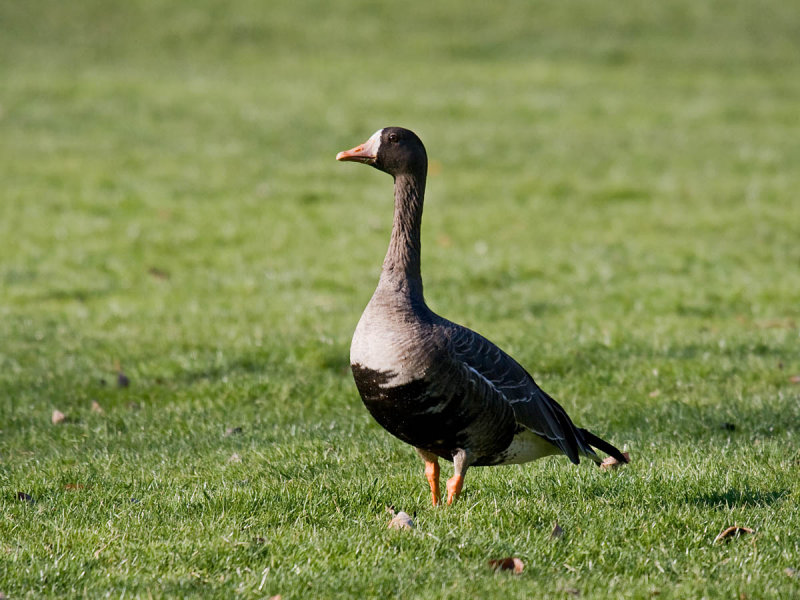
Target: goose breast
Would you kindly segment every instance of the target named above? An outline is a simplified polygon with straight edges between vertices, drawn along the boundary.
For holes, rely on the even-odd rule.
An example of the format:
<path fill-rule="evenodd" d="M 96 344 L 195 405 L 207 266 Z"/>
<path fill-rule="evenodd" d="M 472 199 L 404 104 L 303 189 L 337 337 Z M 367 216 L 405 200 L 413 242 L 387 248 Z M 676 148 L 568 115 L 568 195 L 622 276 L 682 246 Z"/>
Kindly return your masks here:
<path fill-rule="evenodd" d="M 501 392 L 473 369 L 453 356 L 440 323 L 417 318 L 412 323 L 402 319 L 372 319 L 368 308 L 356 329 L 351 348 L 351 366 L 356 384 L 365 406 L 378 423 L 401 440 L 450 460 L 454 449 L 468 446 L 475 455 L 476 464 L 494 464 L 512 441 L 516 428 L 513 410 Z"/>

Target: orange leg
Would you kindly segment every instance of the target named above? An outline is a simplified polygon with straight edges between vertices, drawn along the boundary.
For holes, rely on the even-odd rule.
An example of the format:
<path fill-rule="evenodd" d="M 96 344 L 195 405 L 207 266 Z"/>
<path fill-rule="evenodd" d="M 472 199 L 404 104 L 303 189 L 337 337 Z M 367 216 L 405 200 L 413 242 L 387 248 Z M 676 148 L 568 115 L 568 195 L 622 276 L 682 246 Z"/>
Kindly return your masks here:
<path fill-rule="evenodd" d="M 471 461 L 465 450 L 460 449 L 453 455 L 454 471 L 454 475 L 447 482 L 447 487 L 448 495 L 447 504 L 450 505 L 457 499 L 461 492 L 463 485 L 466 471 Z"/>
<path fill-rule="evenodd" d="M 425 472 L 426 478 L 431 488 L 432 500 L 434 507 L 441 504 L 439 481 L 440 472 L 438 460 L 438 456 L 422 449 L 416 448 L 417 452 L 421 456 L 425 463 Z"/>
<path fill-rule="evenodd" d="M 437 506 L 441 503 L 439 485 L 439 466 L 438 461 L 432 462 L 426 461 L 425 468 L 425 474 L 431 489 L 433 506 Z"/>

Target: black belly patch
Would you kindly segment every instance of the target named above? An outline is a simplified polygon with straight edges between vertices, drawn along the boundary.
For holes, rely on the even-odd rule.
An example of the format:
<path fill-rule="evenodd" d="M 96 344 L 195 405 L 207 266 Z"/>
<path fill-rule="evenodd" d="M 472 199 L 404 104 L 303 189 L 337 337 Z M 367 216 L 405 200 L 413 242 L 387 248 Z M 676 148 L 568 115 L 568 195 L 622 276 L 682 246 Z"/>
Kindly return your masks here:
<path fill-rule="evenodd" d="M 388 431 L 405 442 L 432 452 L 445 459 L 452 460 L 453 450 L 474 446 L 470 441 L 470 429 L 475 423 L 464 415 L 470 413 L 463 408 L 463 398 L 456 397 L 446 398 L 432 392 L 432 386 L 424 380 L 418 380 L 395 386 L 385 387 L 395 373 L 378 371 L 354 363 L 351 367 L 356 384 L 365 405 L 375 420 Z M 508 437 L 502 432 L 498 432 L 498 452 L 505 449 L 511 441 L 512 431 Z M 496 464 L 495 456 L 481 456 L 474 464 Z"/>

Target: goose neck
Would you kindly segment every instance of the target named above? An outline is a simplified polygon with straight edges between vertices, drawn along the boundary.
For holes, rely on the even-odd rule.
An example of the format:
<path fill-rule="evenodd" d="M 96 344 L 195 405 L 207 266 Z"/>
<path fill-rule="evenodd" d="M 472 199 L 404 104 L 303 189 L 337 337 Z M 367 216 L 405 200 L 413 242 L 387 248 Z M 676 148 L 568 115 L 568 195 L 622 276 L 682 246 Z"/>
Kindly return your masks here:
<path fill-rule="evenodd" d="M 394 217 L 390 244 L 383 265 L 381 279 L 381 283 L 389 283 L 414 297 L 422 298 L 421 260 L 421 224 L 425 187 L 425 176 L 417 174 L 396 175 L 394 189 Z"/>

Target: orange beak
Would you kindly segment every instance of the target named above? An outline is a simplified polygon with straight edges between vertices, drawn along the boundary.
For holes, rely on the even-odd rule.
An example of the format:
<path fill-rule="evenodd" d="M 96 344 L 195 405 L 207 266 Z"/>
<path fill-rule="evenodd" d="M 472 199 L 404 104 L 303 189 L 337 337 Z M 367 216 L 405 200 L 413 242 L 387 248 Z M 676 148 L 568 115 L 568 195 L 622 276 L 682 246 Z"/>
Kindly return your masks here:
<path fill-rule="evenodd" d="M 336 160 L 341 161 L 346 161 L 359 162 L 367 164 L 374 164 L 377 159 L 378 152 L 380 145 L 380 141 L 381 129 L 365 142 L 354 148 L 340 152 L 336 156 Z"/>
<path fill-rule="evenodd" d="M 365 143 L 354 148 L 340 152 L 336 156 L 336 161 L 349 161 L 365 163 L 373 162 L 376 158 L 366 147 Z"/>

